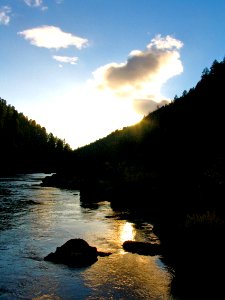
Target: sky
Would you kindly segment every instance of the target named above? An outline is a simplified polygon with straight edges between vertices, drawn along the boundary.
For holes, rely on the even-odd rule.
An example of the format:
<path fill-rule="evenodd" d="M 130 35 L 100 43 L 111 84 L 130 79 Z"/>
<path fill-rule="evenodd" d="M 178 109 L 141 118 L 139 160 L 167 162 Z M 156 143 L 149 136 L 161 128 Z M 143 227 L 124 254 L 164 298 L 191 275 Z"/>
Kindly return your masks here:
<path fill-rule="evenodd" d="M 210 68 L 214 60 L 222 61 L 225 55 L 225 0 L 219 0 L 104 0 L 0 0 L 0 97 L 30 119 L 34 120 L 55 136 L 66 141 L 74 149 L 93 142 L 109 134 L 115 130 L 137 123 L 150 112 L 174 99 L 175 95 L 181 96 L 184 90 L 188 90 L 197 84 L 205 67 Z"/>

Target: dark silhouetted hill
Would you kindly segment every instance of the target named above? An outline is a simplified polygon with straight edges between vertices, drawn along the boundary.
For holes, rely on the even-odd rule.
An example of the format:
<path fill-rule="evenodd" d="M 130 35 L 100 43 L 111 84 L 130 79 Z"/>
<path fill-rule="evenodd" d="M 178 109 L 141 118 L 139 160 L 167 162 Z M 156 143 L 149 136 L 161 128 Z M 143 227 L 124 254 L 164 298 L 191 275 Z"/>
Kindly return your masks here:
<path fill-rule="evenodd" d="M 223 277 L 219 274 L 224 267 L 224 235 L 225 167 L 225 148 L 224 144 L 225 128 L 225 98 L 224 94 L 225 82 L 225 58 L 222 62 L 214 61 L 210 69 L 204 69 L 200 81 L 189 91 L 184 91 L 181 97 L 176 97 L 171 103 L 149 114 L 140 123 L 114 132 L 106 137 L 86 146 L 76 150 L 73 154 L 73 161 L 52 177 L 47 177 L 42 184 L 80 189 L 82 203 L 110 200 L 113 209 L 130 209 L 135 213 L 141 213 L 150 219 L 154 224 L 155 233 L 160 237 L 164 251 L 163 256 L 166 262 L 174 267 L 176 275 L 173 282 L 173 294 L 178 295 L 178 299 L 220 299 L 223 292 Z"/>
<path fill-rule="evenodd" d="M 221 203 L 221 196 L 224 192 L 224 131 L 225 127 L 224 108 L 225 98 L 224 93 L 225 71 L 225 61 L 220 62 L 214 61 L 211 68 L 203 71 L 201 80 L 188 92 L 184 91 L 181 97 L 177 97 L 168 105 L 162 107 L 147 116 L 138 124 L 115 131 L 106 137 L 73 152 L 73 162 L 63 168 L 53 180 L 57 179 L 60 186 L 60 178 L 69 178 L 68 187 L 73 185 L 81 188 L 81 196 L 84 201 L 92 201 L 107 196 L 114 205 L 136 206 L 136 200 L 140 204 L 154 205 L 155 210 L 157 210 L 156 200 L 172 195 L 175 203 L 186 212 L 193 206 L 197 209 L 220 209 Z M 170 201 L 164 201 L 164 206 L 171 206 L 173 202 L 171 198 Z M 159 208 L 161 215 L 161 204 Z"/>
<path fill-rule="evenodd" d="M 48 134 L 45 128 L 41 126 L 34 121 L 29 119 L 19 112 L 12 106 L 7 104 L 5 100 L 0 98 L 0 155 L 1 159 L 0 174 L 2 175 L 17 172 L 54 172 L 58 170 L 61 164 L 63 164 L 71 152 L 69 145 L 62 140 L 54 136 L 52 133 Z"/>

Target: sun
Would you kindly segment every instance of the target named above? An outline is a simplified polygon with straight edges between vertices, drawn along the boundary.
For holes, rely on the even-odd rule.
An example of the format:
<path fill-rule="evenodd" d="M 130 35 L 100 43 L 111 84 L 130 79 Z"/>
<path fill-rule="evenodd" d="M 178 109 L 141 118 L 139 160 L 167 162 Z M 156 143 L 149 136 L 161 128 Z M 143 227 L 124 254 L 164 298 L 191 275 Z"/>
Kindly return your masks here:
<path fill-rule="evenodd" d="M 100 91 L 87 85 L 79 88 L 68 97 L 67 98 L 69 111 L 65 114 L 66 118 L 63 123 L 68 123 L 69 119 L 74 130 L 74 138 L 76 139 L 79 146 L 93 142 L 105 136 L 118 129 L 135 124 L 141 120 L 143 116 L 137 113 L 134 109 L 132 100 L 124 98 L 124 99 L 119 98 L 107 91 Z"/>
<path fill-rule="evenodd" d="M 70 145 L 73 150 L 89 144 L 112 133 L 112 132 L 134 124 L 140 121 L 143 116 L 137 113 L 134 109 L 132 100 L 127 98 L 120 98 L 116 96 L 108 91 L 101 91 L 88 84 L 82 84 L 78 86 L 70 86 L 72 87 L 60 95 L 44 99 L 39 103 L 35 105 L 31 102 L 30 106 L 26 105 L 26 110 L 29 110 L 30 117 L 46 128 L 47 132 L 51 132 L 60 139 L 64 139 Z"/>

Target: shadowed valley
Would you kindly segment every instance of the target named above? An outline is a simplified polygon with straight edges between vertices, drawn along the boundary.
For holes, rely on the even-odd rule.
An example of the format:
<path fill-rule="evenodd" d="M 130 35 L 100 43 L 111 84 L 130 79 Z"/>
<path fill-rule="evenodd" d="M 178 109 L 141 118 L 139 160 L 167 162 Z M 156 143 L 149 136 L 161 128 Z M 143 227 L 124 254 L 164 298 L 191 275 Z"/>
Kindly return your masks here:
<path fill-rule="evenodd" d="M 224 106 L 225 59 L 221 62 L 214 61 L 210 69 L 203 70 L 202 76 L 197 85 L 188 91 L 184 91 L 181 97 L 176 96 L 172 102 L 147 115 L 140 123 L 116 131 L 107 136 L 89 145 L 72 151 L 66 143 L 48 134 L 45 130 L 23 116 L 1 99 L 0 114 L 0 137 L 3 146 L 0 153 L 2 158 L 2 173 L 10 171 L 34 171 L 39 170 L 57 173 L 44 179 L 41 185 L 80 190 L 81 204 L 86 205 L 108 200 L 114 210 L 129 210 L 134 214 L 141 214 L 150 218 L 154 223 L 154 232 L 160 237 L 162 256 L 166 264 L 174 269 L 175 275 L 172 286 L 172 293 L 180 299 L 217 299 L 223 292 L 223 277 L 219 274 L 224 267 L 224 231 L 225 163 L 224 135 L 225 129 Z"/>

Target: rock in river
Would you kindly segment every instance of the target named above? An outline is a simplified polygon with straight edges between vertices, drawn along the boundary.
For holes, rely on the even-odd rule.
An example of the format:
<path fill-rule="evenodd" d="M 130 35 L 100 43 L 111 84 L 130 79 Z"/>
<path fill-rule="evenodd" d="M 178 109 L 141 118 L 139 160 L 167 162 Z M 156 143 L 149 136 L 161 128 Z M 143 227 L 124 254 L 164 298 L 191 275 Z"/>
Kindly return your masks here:
<path fill-rule="evenodd" d="M 136 253 L 142 255 L 148 255 L 152 256 L 159 255 L 161 251 L 161 248 L 159 244 L 154 244 L 146 242 L 129 241 L 125 241 L 123 244 L 123 246 L 124 250 L 129 252 Z"/>
<path fill-rule="evenodd" d="M 98 252 L 96 247 L 93 247 L 88 244 L 85 240 L 81 239 L 77 238 L 79 239 L 71 239 L 69 240 L 64 244 L 60 247 L 57 247 L 55 252 L 53 253 L 48 254 L 44 259 L 46 261 L 50 261 L 56 263 L 63 264 L 67 265 L 71 267 L 84 267 L 89 266 L 96 262 L 98 260 L 98 256 L 107 256 L 111 254 L 111 253 Z"/>

